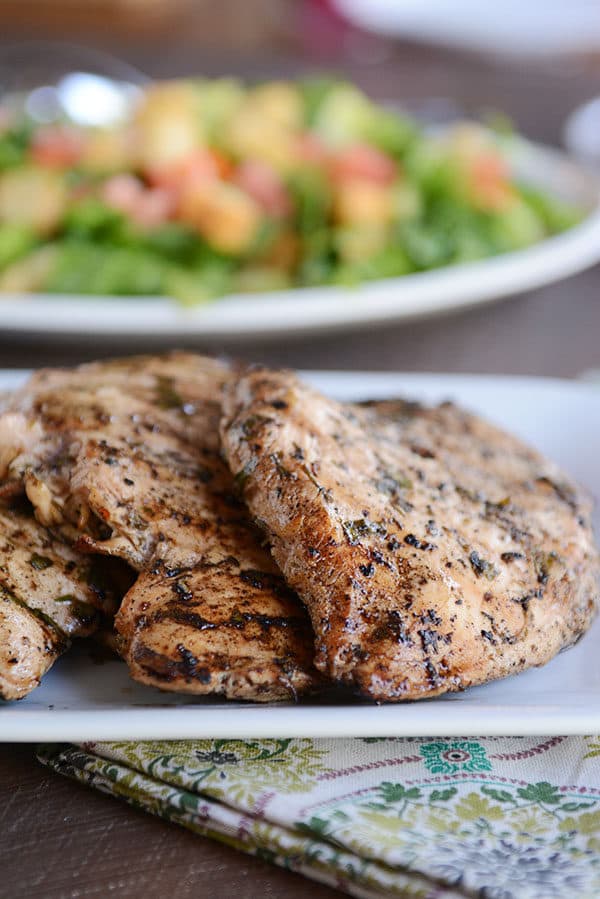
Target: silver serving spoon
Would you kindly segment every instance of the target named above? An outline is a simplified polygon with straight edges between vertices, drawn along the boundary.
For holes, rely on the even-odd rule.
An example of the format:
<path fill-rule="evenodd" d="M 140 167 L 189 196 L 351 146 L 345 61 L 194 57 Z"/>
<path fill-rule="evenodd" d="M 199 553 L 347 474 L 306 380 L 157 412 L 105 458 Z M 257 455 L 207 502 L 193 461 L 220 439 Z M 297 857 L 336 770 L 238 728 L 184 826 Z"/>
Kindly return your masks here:
<path fill-rule="evenodd" d="M 136 68 L 105 52 L 69 43 L 42 41 L 29 41 L 3 47 L 0 51 L 0 103 L 36 122 L 47 124 L 67 121 L 77 125 L 105 127 L 115 125 L 124 120 L 139 97 L 142 86 L 150 80 Z"/>

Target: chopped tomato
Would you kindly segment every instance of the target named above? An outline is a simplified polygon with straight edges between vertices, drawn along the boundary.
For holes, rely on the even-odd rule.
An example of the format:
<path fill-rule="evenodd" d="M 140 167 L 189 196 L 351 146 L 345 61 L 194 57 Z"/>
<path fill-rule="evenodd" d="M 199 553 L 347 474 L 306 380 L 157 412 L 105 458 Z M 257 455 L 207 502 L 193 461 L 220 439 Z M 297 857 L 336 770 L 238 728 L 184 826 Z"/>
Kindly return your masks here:
<path fill-rule="evenodd" d="M 81 157 L 84 147 L 83 135 L 72 129 L 62 126 L 48 126 L 35 131 L 30 151 L 31 158 L 34 162 L 44 167 L 57 168 L 66 168 L 77 163 Z"/>
<path fill-rule="evenodd" d="M 298 157 L 301 161 L 311 164 L 317 165 L 321 165 L 327 162 L 329 154 L 327 147 L 316 135 L 306 132 L 298 137 L 296 143 L 296 149 Z"/>
<path fill-rule="evenodd" d="M 226 253 L 236 255 L 248 252 L 254 243 L 261 224 L 262 214 L 258 204 L 249 195 L 234 184 L 217 180 L 210 183 L 193 183 L 180 196 L 178 216 L 184 223 L 199 231 L 214 248 Z"/>
<path fill-rule="evenodd" d="M 226 179 L 232 175 L 234 168 L 233 162 L 224 155 L 216 150 L 213 149 L 209 151 L 215 163 L 221 178 Z"/>
<path fill-rule="evenodd" d="M 175 163 L 147 168 L 145 174 L 150 184 L 178 191 L 193 182 L 206 180 L 225 179 L 231 174 L 233 166 L 223 155 L 215 151 L 206 149 L 201 149 Z"/>
<path fill-rule="evenodd" d="M 138 178 L 130 175 L 117 175 L 108 179 L 103 186 L 101 194 L 104 201 L 109 205 L 121 212 L 141 227 L 146 228 L 156 227 L 169 219 L 174 213 L 177 203 L 175 192 L 162 187 L 145 188 Z"/>
<path fill-rule="evenodd" d="M 366 178 L 354 178 L 339 182 L 334 194 L 333 210 L 334 216 L 338 223 L 345 226 L 359 225 L 386 226 L 393 221 L 395 212 L 394 193 L 385 185 Z"/>
<path fill-rule="evenodd" d="M 262 210 L 268 215 L 274 218 L 284 218 L 292 212 L 292 203 L 288 192 L 278 173 L 266 163 L 259 160 L 248 160 L 241 163 L 236 170 L 232 179 L 234 183 L 255 200 Z"/>
<path fill-rule="evenodd" d="M 357 179 L 371 181 L 380 184 L 390 184 L 398 177 L 398 165 L 386 154 L 374 147 L 360 144 L 338 152 L 331 161 L 331 168 L 333 177 L 339 180 L 352 180 Z"/>
<path fill-rule="evenodd" d="M 506 161 L 494 153 L 486 153 L 478 156 L 469 163 L 469 178 L 472 197 L 475 203 L 483 209 L 492 211 L 504 209 L 510 202 L 514 195 L 509 179 L 509 173 Z"/>
<path fill-rule="evenodd" d="M 143 186 L 139 179 L 132 175 L 126 174 L 120 174 L 108 178 L 101 188 L 101 195 L 104 202 L 116 209 L 126 214 L 130 214 L 135 207 L 143 190 Z"/>
<path fill-rule="evenodd" d="M 133 220 L 140 226 L 144 228 L 151 228 L 159 226 L 169 220 L 175 212 L 177 201 L 174 193 L 164 188 L 157 187 L 144 190 L 133 212 Z"/>

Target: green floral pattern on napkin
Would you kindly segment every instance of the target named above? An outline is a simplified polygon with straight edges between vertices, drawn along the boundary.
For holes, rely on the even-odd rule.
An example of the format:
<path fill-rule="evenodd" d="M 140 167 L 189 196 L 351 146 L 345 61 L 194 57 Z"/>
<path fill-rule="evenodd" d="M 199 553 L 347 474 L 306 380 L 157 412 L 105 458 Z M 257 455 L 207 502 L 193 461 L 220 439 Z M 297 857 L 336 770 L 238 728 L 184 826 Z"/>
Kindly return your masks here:
<path fill-rule="evenodd" d="M 217 740 L 133 743 L 120 742 L 41 746 L 39 759 L 59 771 L 197 832 L 366 899 L 383 896 L 447 899 L 544 899 L 600 896 L 600 738 L 543 738 L 314 740 L 310 739 Z"/>
<path fill-rule="evenodd" d="M 437 741 L 421 745 L 420 750 L 427 768 L 432 774 L 454 774 L 460 771 L 472 772 L 492 770 L 492 766 L 487 758 L 484 746 L 480 743 L 472 741 L 454 741 L 448 742 Z"/>

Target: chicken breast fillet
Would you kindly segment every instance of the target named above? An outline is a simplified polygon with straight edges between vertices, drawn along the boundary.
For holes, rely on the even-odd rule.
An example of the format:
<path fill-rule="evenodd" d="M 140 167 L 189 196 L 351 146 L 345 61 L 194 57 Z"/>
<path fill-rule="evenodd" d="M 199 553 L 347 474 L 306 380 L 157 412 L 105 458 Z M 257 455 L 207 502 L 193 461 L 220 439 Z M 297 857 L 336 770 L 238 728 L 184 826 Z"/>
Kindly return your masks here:
<path fill-rule="evenodd" d="M 114 555 L 125 560 L 141 574 L 123 601 L 116 624 L 133 678 L 169 690 L 265 701 L 292 697 L 313 687 L 319 678 L 312 665 L 312 633 L 305 609 L 287 587 L 246 512 L 234 494 L 234 482 L 221 456 L 218 430 L 222 387 L 231 375 L 226 365 L 198 356 L 180 353 L 162 357 L 144 357 L 86 365 L 71 371 L 39 372 L 0 418 L 0 440 L 10 417 L 12 441 L 4 440 L 5 497 L 24 488 L 40 522 L 53 527 L 82 551 Z"/>
<path fill-rule="evenodd" d="M 86 636 L 94 631 L 104 615 L 115 615 L 115 590 L 98 568 L 97 560 L 77 553 L 54 537 L 23 509 L 11 508 L 0 511 L 0 696 L 4 699 L 21 699 L 33 689 L 58 657 L 69 645 L 72 636 Z"/>
<path fill-rule="evenodd" d="M 229 388 L 222 428 L 223 447 L 253 516 L 264 529 L 281 570 L 308 607 L 316 637 L 317 666 L 331 677 L 378 701 L 413 699 L 458 690 L 540 665 L 580 637 L 593 617 L 598 589 L 598 555 L 593 542 L 590 500 L 554 465 L 509 435 L 449 403 L 430 409 L 401 401 L 352 408 L 328 399 L 301 383 L 292 373 L 252 370 Z"/>

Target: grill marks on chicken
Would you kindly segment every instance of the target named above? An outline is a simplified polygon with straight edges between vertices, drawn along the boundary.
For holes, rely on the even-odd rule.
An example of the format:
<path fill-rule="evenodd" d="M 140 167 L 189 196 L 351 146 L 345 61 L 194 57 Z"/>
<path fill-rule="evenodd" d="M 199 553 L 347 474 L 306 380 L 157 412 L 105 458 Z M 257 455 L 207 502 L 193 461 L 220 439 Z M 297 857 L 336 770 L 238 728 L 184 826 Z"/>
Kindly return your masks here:
<path fill-rule="evenodd" d="M 12 508 L 0 511 L 0 696 L 5 699 L 20 699 L 34 688 L 59 655 L 68 647 L 71 638 L 87 636 L 95 630 L 103 615 L 115 615 L 115 596 L 106 579 L 97 569 L 96 559 L 83 557 L 55 538 L 24 510 Z"/>
<path fill-rule="evenodd" d="M 290 593 L 234 492 L 233 480 L 221 456 L 218 430 L 222 385 L 230 378 L 229 368 L 215 361 L 182 352 L 163 357 L 148 357 L 82 366 L 72 371 L 39 372 L 11 404 L 13 444 L 11 457 L 5 463 L 4 495 L 25 489 L 40 522 L 50 525 L 82 551 L 113 555 L 125 560 L 141 574 L 125 598 L 115 622 L 134 678 L 167 689 L 198 693 L 218 692 L 232 698 L 283 699 L 309 689 L 315 681 L 309 620 L 301 603 Z M 261 574 L 252 587 L 245 576 L 248 570 Z"/>
<path fill-rule="evenodd" d="M 124 559 L 138 574 L 115 618 L 122 650 L 134 679 L 165 689 L 262 701 L 287 698 L 316 687 L 322 680 L 313 667 L 314 639 L 320 672 L 376 700 L 413 699 L 455 690 L 541 664 L 582 635 L 591 619 L 598 590 L 598 557 L 592 540 L 589 499 L 556 467 L 512 437 L 448 403 L 430 410 L 401 400 L 349 406 L 327 400 L 286 372 L 249 371 L 236 382 L 228 366 L 189 353 L 143 357 L 40 372 L 0 408 L 0 696 L 17 699 L 32 689 L 72 637 L 90 633 L 128 586 L 119 579 L 100 586 L 96 571 Z M 224 390 L 227 395 L 221 440 L 231 469 L 223 462 L 219 427 Z M 264 531 L 271 542 L 272 556 L 262 545 Z"/>
<path fill-rule="evenodd" d="M 191 567 L 173 569 L 161 562 L 140 577 L 118 616 L 118 626 L 129 647 L 127 658 L 134 679 L 168 688 L 189 685 L 195 693 L 213 692 L 240 700 L 266 700 L 292 697 L 309 687 L 312 664 L 312 637 L 304 609 L 292 592 L 288 590 L 272 562 L 261 551 L 200 562 Z"/>
<path fill-rule="evenodd" d="M 545 663 L 562 648 L 576 641 L 591 622 L 598 593 L 598 558 L 591 531 L 589 499 L 555 466 L 502 431 L 447 403 L 432 410 L 401 401 L 350 407 L 328 400 L 287 373 L 254 369 L 229 388 L 222 431 L 224 449 L 252 514 L 266 531 L 277 564 L 308 607 L 316 637 L 317 666 L 335 680 L 354 686 L 362 694 L 378 700 L 410 699 L 456 690 Z"/>

